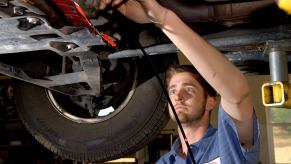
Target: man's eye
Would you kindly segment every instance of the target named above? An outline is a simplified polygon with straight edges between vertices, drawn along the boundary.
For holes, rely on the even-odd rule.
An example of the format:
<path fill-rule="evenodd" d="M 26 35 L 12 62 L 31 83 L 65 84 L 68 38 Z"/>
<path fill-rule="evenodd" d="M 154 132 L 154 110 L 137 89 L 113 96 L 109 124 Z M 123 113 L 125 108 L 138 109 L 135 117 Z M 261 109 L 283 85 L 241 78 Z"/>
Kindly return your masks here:
<path fill-rule="evenodd" d="M 185 90 L 189 93 L 193 92 L 193 88 L 191 87 L 186 87 L 186 89 Z"/>
<path fill-rule="evenodd" d="M 169 95 L 173 95 L 177 92 L 175 90 L 169 90 Z"/>

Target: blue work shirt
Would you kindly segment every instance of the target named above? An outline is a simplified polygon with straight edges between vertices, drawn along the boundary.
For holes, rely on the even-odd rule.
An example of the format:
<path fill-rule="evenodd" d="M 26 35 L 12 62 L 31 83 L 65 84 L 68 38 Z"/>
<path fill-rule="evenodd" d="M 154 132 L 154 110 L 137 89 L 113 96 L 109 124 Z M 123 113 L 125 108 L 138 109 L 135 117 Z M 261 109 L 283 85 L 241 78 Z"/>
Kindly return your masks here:
<path fill-rule="evenodd" d="M 229 115 L 225 112 L 221 105 L 219 108 L 218 121 L 218 129 L 214 128 L 210 125 L 208 129 L 202 138 L 197 142 L 190 145 L 193 154 L 195 159 L 196 164 L 202 164 L 206 163 L 211 164 L 256 164 L 259 162 L 259 125 L 254 111 L 253 120 L 253 146 L 248 149 L 243 148 L 239 142 L 237 130 L 235 125 L 233 121 Z M 187 159 L 183 159 L 178 153 L 180 151 L 181 147 L 180 139 L 178 137 L 173 144 L 171 151 L 163 156 L 158 160 L 157 164 L 188 164 L 192 163 L 190 156 L 188 154 Z"/>

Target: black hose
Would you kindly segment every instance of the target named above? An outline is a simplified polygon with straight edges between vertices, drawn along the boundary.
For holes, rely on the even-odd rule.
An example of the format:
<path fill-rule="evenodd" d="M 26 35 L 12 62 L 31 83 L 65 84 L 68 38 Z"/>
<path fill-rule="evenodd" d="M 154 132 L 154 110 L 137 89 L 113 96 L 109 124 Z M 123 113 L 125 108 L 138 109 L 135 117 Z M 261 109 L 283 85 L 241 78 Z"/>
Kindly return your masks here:
<path fill-rule="evenodd" d="M 192 161 L 192 164 L 196 164 L 194 156 L 191 149 L 188 141 L 182 126 L 177 114 L 171 101 L 166 88 L 165 87 L 162 80 L 158 74 L 158 73 L 157 69 L 155 65 L 149 56 L 145 51 L 143 47 L 142 47 L 140 43 L 137 43 L 140 49 L 145 57 L 148 61 L 152 68 L 161 86 L 170 105 L 171 109 L 174 114 L 176 121 L 181 132 L 185 142 Z"/>

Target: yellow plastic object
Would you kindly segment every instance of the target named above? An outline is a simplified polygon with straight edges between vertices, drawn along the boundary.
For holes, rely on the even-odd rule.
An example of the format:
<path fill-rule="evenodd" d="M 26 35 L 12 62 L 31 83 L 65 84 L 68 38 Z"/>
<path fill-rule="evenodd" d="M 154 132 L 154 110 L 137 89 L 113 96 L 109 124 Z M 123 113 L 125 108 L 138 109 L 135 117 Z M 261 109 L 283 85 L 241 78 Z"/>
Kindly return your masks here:
<path fill-rule="evenodd" d="M 280 8 L 286 12 L 288 12 L 286 13 L 290 15 L 291 13 L 291 0 L 278 0 L 278 4 L 279 8 Z"/>
<path fill-rule="evenodd" d="M 284 94 L 282 87 L 282 85 L 280 84 L 274 84 L 272 87 L 273 98 L 273 102 L 275 103 L 279 103 L 285 100 L 283 100 L 284 95 L 283 92 Z"/>
<path fill-rule="evenodd" d="M 274 82 L 270 83 L 266 83 L 262 85 L 262 94 L 263 104 L 266 106 L 276 107 L 280 107 L 291 108 L 291 86 L 289 83 L 281 82 Z"/>

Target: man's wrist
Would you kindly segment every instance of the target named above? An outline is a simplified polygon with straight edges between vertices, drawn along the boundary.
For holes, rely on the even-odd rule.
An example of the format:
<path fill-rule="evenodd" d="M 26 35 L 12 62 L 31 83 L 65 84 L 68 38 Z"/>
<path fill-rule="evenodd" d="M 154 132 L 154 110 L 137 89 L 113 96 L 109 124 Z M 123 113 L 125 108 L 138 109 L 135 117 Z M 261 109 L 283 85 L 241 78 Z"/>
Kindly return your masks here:
<path fill-rule="evenodd" d="M 161 18 L 160 16 L 159 21 L 151 20 L 153 19 L 149 18 L 152 23 L 153 23 L 158 27 L 162 29 L 164 28 L 165 24 L 166 21 L 168 16 L 168 11 L 170 10 L 166 9 L 163 9 L 162 11 Z"/>
<path fill-rule="evenodd" d="M 141 5 L 143 7 L 150 22 L 154 23 L 157 26 L 163 29 L 164 23 L 167 17 L 168 9 L 162 6 L 155 0 L 137 0 Z"/>

